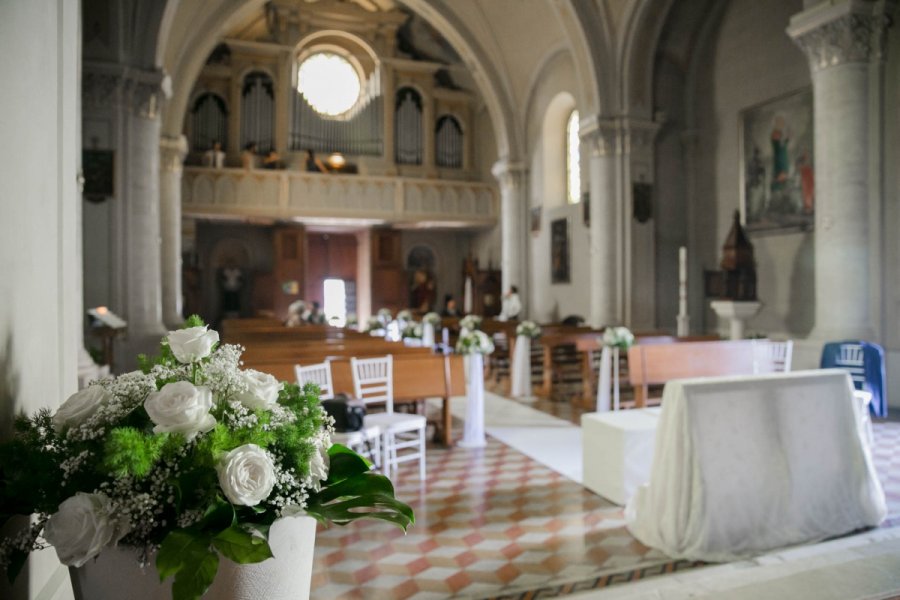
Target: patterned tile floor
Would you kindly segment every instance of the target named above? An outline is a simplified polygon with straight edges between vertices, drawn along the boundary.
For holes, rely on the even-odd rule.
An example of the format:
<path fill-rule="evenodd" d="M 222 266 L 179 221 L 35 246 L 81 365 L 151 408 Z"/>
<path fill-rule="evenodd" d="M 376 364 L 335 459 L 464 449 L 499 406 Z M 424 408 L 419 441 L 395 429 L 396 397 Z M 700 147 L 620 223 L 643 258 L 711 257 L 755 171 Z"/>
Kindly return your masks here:
<path fill-rule="evenodd" d="M 428 477 L 424 484 L 419 483 L 415 467 L 404 469 L 396 480 L 397 495 L 414 506 L 418 520 L 407 535 L 387 524 L 368 522 L 320 530 L 317 539 L 312 599 L 529 598 L 554 597 L 697 566 L 691 563 L 675 562 L 636 541 L 625 528 L 621 509 L 564 477 L 491 438 L 487 447 L 479 450 L 428 448 Z M 887 494 L 890 516 L 885 526 L 900 525 L 900 421 L 875 423 L 875 461 Z"/>

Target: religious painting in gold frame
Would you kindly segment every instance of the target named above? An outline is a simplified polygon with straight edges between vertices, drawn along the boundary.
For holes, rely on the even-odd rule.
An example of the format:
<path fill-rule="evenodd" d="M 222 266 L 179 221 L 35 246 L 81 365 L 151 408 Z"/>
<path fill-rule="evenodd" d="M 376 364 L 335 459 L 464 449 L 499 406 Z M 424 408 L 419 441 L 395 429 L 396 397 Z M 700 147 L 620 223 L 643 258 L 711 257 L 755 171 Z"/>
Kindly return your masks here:
<path fill-rule="evenodd" d="M 774 232 L 807 231 L 813 227 L 815 200 L 813 102 L 811 88 L 806 88 L 742 110 L 740 117 L 740 149 L 741 161 L 740 184 L 742 220 L 747 232 Z"/>
<path fill-rule="evenodd" d="M 570 256 L 569 225 L 568 218 L 562 218 L 551 221 L 551 234 L 550 238 L 551 246 L 551 283 L 570 283 Z"/>

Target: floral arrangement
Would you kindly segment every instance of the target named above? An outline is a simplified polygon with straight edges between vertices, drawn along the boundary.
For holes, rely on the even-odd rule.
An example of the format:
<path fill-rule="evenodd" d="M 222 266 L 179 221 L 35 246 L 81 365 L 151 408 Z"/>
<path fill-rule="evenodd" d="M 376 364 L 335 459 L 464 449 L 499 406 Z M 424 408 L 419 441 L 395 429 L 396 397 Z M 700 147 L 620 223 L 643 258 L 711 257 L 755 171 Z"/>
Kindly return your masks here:
<path fill-rule="evenodd" d="M 486 355 L 491 354 L 494 350 L 494 346 L 493 342 L 489 336 L 480 330 L 470 330 L 459 337 L 456 346 L 456 352 L 463 355 L 478 354 Z"/>
<path fill-rule="evenodd" d="M 370 317 L 367 322 L 365 332 L 369 333 L 373 335 L 378 335 L 383 336 L 385 332 L 385 324 L 377 317 Z"/>
<path fill-rule="evenodd" d="M 400 321 L 401 323 L 408 322 L 412 321 L 413 317 L 412 313 L 409 309 L 404 309 L 397 312 L 396 320 Z"/>
<path fill-rule="evenodd" d="M 541 327 L 536 323 L 527 319 L 518 324 L 516 328 L 516 336 L 525 336 L 533 339 L 539 337 L 541 333 Z"/>
<path fill-rule="evenodd" d="M 376 314 L 377 318 L 382 325 L 385 326 L 392 321 L 393 318 L 391 310 L 387 308 L 380 308 Z"/>
<path fill-rule="evenodd" d="M 607 327 L 603 334 L 603 345 L 611 347 L 616 347 L 623 350 L 627 350 L 634 342 L 634 336 L 630 330 L 625 327 Z"/>
<path fill-rule="evenodd" d="M 423 317 L 423 323 L 428 323 L 436 328 L 440 326 L 442 322 L 442 317 L 436 312 L 427 312 Z"/>
<path fill-rule="evenodd" d="M 352 312 L 347 313 L 345 323 L 345 328 L 356 328 L 358 325 L 358 318 L 356 313 Z"/>
<path fill-rule="evenodd" d="M 221 556 L 240 564 L 260 562 L 272 556 L 267 539 L 269 527 L 278 518 L 304 512 L 322 522 L 344 524 L 362 517 L 379 518 L 406 528 L 415 520 L 411 508 L 396 499 L 390 480 L 372 471 L 368 461 L 343 446 L 331 445 L 332 422 L 319 405 L 317 387 L 282 383 L 266 373 L 240 369 L 241 347 L 218 344 L 218 335 L 193 316 L 183 329 L 171 332 L 162 342 L 160 357 L 140 357 L 141 370 L 100 380 L 67 399 L 55 413 L 45 409 L 30 417 L 18 417 L 13 438 L 0 446 L 0 526 L 16 516 L 31 516 L 31 524 L 0 542 L 0 559 L 12 580 L 21 569 L 30 551 L 53 546 L 63 564 L 78 568 L 103 551 L 118 544 L 139 549 L 142 562 L 154 557 L 160 578 L 174 577 L 173 595 L 176 600 L 199 599 L 214 580 Z"/>
<path fill-rule="evenodd" d="M 470 314 L 464 317 L 459 321 L 459 325 L 461 329 L 465 329 L 471 331 L 480 329 L 483 320 L 481 316 Z"/>
<path fill-rule="evenodd" d="M 401 338 L 421 339 L 423 336 L 423 327 L 421 323 L 412 322 L 408 322 L 401 333 Z"/>

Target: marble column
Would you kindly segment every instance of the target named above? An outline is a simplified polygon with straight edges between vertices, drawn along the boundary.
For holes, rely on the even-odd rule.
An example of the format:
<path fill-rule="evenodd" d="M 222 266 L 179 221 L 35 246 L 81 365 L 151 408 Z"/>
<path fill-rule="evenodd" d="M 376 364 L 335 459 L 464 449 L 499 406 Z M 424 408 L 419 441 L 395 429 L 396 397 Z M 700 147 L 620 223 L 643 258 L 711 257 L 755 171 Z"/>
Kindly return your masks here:
<path fill-rule="evenodd" d="M 160 142 L 160 207 L 162 291 L 163 321 L 170 328 L 175 328 L 181 325 L 184 319 L 182 313 L 182 257 L 181 238 L 182 234 L 181 213 L 181 191 L 183 162 L 188 150 L 187 140 L 184 135 L 176 137 L 164 136 Z"/>
<path fill-rule="evenodd" d="M 816 196 L 815 203 L 815 259 L 816 319 L 812 337 L 831 340 L 852 338 L 873 339 L 876 329 L 870 298 L 881 286 L 869 276 L 878 268 L 879 257 L 873 249 L 872 236 L 879 232 L 870 223 L 881 200 L 872 196 L 874 182 L 870 170 L 870 161 L 876 158 L 872 142 L 872 123 L 879 115 L 870 114 L 870 101 L 879 66 L 883 60 L 883 45 L 887 20 L 884 3 L 848 0 L 841 2 L 824 2 L 792 17 L 788 33 L 808 57 L 812 73 L 814 106 Z"/>
<path fill-rule="evenodd" d="M 501 160 L 493 165 L 492 172 L 499 182 L 501 199 L 501 266 L 502 290 L 504 295 L 511 285 L 517 285 L 523 304 L 522 314 L 527 314 L 528 299 L 530 298 L 527 288 L 526 251 L 526 231 L 525 226 L 528 203 L 527 186 L 528 170 L 523 164 Z"/>
<path fill-rule="evenodd" d="M 582 121 L 582 143 L 588 147 L 589 162 L 590 242 L 590 325 L 597 328 L 606 325 L 618 325 L 623 323 L 622 305 L 620 301 L 623 282 L 621 276 L 619 249 L 623 244 L 619 234 L 621 230 L 617 187 L 617 171 L 621 155 L 621 137 L 615 124 L 611 121 L 590 118 Z"/>

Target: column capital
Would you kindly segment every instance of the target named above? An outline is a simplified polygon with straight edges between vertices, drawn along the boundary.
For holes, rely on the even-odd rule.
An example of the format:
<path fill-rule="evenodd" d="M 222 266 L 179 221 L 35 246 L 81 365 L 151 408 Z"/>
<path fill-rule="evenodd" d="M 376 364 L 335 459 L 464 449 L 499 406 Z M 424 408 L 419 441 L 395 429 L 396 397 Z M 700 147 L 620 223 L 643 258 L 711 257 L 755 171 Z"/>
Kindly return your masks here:
<path fill-rule="evenodd" d="M 616 154 L 621 154 L 623 150 L 620 124 L 617 119 L 598 115 L 589 115 L 579 121 L 579 133 L 582 143 L 588 145 L 591 156 L 610 156 Z"/>
<path fill-rule="evenodd" d="M 184 160 L 188 152 L 188 142 L 186 136 L 182 135 L 178 136 L 161 136 L 160 141 L 161 162 L 160 167 L 162 171 L 180 174 L 182 170 Z"/>
<path fill-rule="evenodd" d="M 883 61 L 885 53 L 886 29 L 892 23 L 889 14 L 894 2 L 862 0 L 825 0 L 818 5 L 792 17 L 787 33 L 807 56 L 812 72 L 849 63 L 867 63 L 871 61 Z"/>
<path fill-rule="evenodd" d="M 135 115 L 146 118 L 157 118 L 163 102 L 171 96 L 171 79 L 164 71 L 138 69 L 119 64 L 85 61 L 83 66 L 82 89 L 83 106 L 89 110 L 105 110 L 121 107 L 132 111 Z"/>
<path fill-rule="evenodd" d="M 498 181 L 501 187 L 520 187 L 525 180 L 528 174 L 528 169 L 524 163 L 510 161 L 510 160 L 503 158 L 494 163 L 491 170 L 492 174 Z"/>

